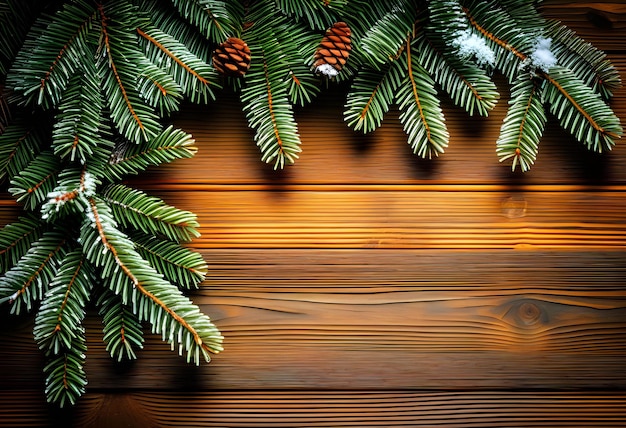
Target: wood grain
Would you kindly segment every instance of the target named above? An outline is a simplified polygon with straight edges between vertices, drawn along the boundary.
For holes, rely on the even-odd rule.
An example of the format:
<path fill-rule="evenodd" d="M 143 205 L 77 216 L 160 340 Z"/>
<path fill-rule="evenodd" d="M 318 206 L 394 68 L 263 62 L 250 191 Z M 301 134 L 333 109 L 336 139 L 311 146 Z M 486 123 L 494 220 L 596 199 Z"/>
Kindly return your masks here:
<path fill-rule="evenodd" d="M 622 252 L 436 251 L 372 250 L 289 250 L 211 250 L 202 252 L 211 263 L 209 279 L 191 298 L 213 319 L 226 337 L 224 352 L 216 356 L 211 364 L 198 367 L 188 366 L 156 337 L 149 334 L 145 349 L 134 364 L 117 366 L 104 351 L 100 320 L 91 313 L 86 322 L 89 352 L 86 366 L 91 388 L 230 389 L 342 389 L 348 384 L 355 388 L 497 389 L 544 388 L 624 388 L 626 384 L 626 292 L 626 260 Z M 13 346 L 0 349 L 0 358 L 8 369 L 1 379 L 0 388 L 33 388 L 41 384 L 42 359 L 29 333 L 32 327 L 29 322 L 16 331 L 8 325 L 2 336 Z"/>
<path fill-rule="evenodd" d="M 623 248 L 626 244 L 626 225 L 624 218 L 626 199 L 621 188 L 610 188 L 614 191 L 567 188 L 563 191 L 519 188 L 509 192 L 505 187 L 495 188 L 476 186 L 465 188 L 442 186 L 426 187 L 420 186 L 340 188 L 324 187 L 287 188 L 276 192 L 254 189 L 231 187 L 223 190 L 158 192 L 169 203 L 193 211 L 199 216 L 201 237 L 193 244 L 198 248 L 451 248 L 457 249 L 488 248 L 509 248 L 513 249 L 590 247 L 599 248 Z"/>
<path fill-rule="evenodd" d="M 555 118 L 550 115 L 545 134 L 541 140 L 537 161 L 530 171 L 511 173 L 511 165 L 499 163 L 495 150 L 500 127 L 507 111 L 509 87 L 501 77 L 495 76 L 502 98 L 488 118 L 470 117 L 461 109 L 455 106 L 442 94 L 442 105 L 450 135 L 450 144 L 445 153 L 433 160 L 424 160 L 413 154 L 409 146 L 396 109 L 392 109 L 385 117 L 382 127 L 369 134 L 352 131 L 342 120 L 347 87 L 339 86 L 325 92 L 309 106 L 299 109 L 296 115 L 303 151 L 296 164 L 281 171 L 273 171 L 271 167 L 260 162 L 260 154 L 236 96 L 224 94 L 212 105 L 207 108 L 188 106 L 175 119 L 175 124 L 194 135 L 199 151 L 194 158 L 159 167 L 148 180 L 141 180 L 143 187 L 163 189 L 170 185 L 227 185 L 256 183 L 281 186 L 297 184 L 505 184 L 509 185 L 584 184 L 626 184 L 626 145 L 620 140 L 611 152 L 598 154 L 589 151 L 558 125 Z M 626 125 L 626 88 L 620 88 L 611 101 L 611 106 L 622 122 Z M 626 72 L 626 55 L 621 53 L 608 56 L 619 71 Z"/>
<path fill-rule="evenodd" d="M 443 392 L 347 390 L 333 391 L 304 391 L 290 392 L 261 390 L 248 392 L 221 391 L 188 393 L 172 393 L 157 391 L 114 393 L 88 393 L 76 408 L 69 411 L 56 411 L 45 405 L 42 394 L 38 391 L 0 392 L 0 425 L 14 428 L 54 426 L 89 428 L 108 428 L 117 426 L 131 428 L 176 427 L 333 427 L 337 428 L 367 426 L 404 427 L 622 427 L 626 422 L 626 395 L 618 392 L 595 392 L 591 393 L 569 392 Z"/>
<path fill-rule="evenodd" d="M 623 41 L 626 37 L 626 6 L 623 1 L 617 0 L 600 2 L 584 1 L 552 0 L 541 1 L 540 8 L 543 15 L 548 18 L 557 20 L 575 30 L 579 36 L 590 42 L 599 49 L 606 51 L 624 49 Z"/>
<path fill-rule="evenodd" d="M 193 241 L 194 248 L 328 248 L 487 249 L 532 249 L 605 248 L 622 249 L 626 244 L 626 198 L 622 187 L 594 188 L 566 187 L 539 188 L 474 186 L 470 187 L 424 186 L 294 187 L 276 191 L 262 187 L 228 186 L 222 189 L 183 186 L 176 190 L 152 192 L 178 208 L 192 211 L 198 215 L 202 237 Z M 16 206 L 10 203 L 0 205 L 0 218 L 8 222 L 15 220 L 19 212 Z"/>

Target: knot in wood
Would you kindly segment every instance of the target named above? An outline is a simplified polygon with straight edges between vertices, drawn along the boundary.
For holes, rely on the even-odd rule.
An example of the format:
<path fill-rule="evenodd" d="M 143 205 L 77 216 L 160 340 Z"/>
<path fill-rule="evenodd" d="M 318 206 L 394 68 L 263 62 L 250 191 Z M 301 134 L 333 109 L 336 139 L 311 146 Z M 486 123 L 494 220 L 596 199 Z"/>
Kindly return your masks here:
<path fill-rule="evenodd" d="M 518 311 L 518 315 L 521 322 L 527 326 L 531 326 L 536 324 L 540 321 L 541 317 L 541 311 L 539 307 L 535 303 L 529 302 L 525 302 L 519 306 Z"/>
<path fill-rule="evenodd" d="M 510 219 L 521 218 L 526 215 L 527 206 L 527 202 L 523 197 L 519 196 L 512 196 L 507 198 L 502 202 L 501 207 L 501 211 L 504 216 Z"/>
<path fill-rule="evenodd" d="M 586 13 L 586 17 L 589 22 L 593 25 L 598 28 L 607 29 L 613 29 L 613 22 L 609 16 L 603 11 L 595 9 L 591 9 Z"/>

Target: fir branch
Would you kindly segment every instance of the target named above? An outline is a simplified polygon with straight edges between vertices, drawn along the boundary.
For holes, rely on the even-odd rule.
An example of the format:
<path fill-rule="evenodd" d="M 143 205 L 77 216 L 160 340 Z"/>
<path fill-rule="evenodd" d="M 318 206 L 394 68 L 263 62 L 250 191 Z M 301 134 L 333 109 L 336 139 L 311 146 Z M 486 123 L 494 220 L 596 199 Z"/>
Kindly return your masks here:
<path fill-rule="evenodd" d="M 549 21 L 546 31 L 546 36 L 552 38 L 555 42 L 554 54 L 557 56 L 559 65 L 569 69 L 595 91 L 599 93 L 605 99 L 612 97 L 613 92 L 621 87 L 621 79 L 619 73 L 607 58 L 605 53 L 599 50 L 589 43 L 580 38 L 575 32 L 556 21 Z"/>
<path fill-rule="evenodd" d="M 112 182 L 129 174 L 137 174 L 145 170 L 150 166 L 157 166 L 164 163 L 168 163 L 178 159 L 192 158 L 198 150 L 194 145 L 195 141 L 190 134 L 184 132 L 170 125 L 155 137 L 144 143 L 137 145 L 125 145 L 120 146 L 119 150 L 113 153 L 110 160 L 101 173 Z"/>
<path fill-rule="evenodd" d="M 546 88 L 545 98 L 550 104 L 551 112 L 558 117 L 563 128 L 567 129 L 580 141 L 585 143 L 589 149 L 599 152 L 611 149 L 617 139 L 621 137 L 623 131 L 618 118 L 604 102 L 599 95 L 574 76 L 571 71 L 557 66 L 552 69 L 550 75 L 543 72 L 542 76 L 549 84 Z"/>
<path fill-rule="evenodd" d="M 529 51 L 536 40 L 528 37 L 515 26 L 515 20 L 503 10 L 491 2 L 471 1 L 469 7 L 462 7 L 471 28 L 487 40 L 488 44 L 496 54 L 495 67 L 501 71 L 510 82 L 514 81 L 523 63 L 529 57 L 523 50 Z M 495 28 L 489 29 L 488 25 Z"/>
<path fill-rule="evenodd" d="M 378 128 L 382 123 L 384 115 L 389 109 L 394 100 L 396 92 L 402 81 L 402 75 L 398 67 L 387 67 L 386 71 L 362 70 L 355 79 L 347 98 L 346 107 L 344 114 L 344 120 L 355 130 L 361 130 L 365 133 L 371 132 Z"/>
<path fill-rule="evenodd" d="M 414 36 L 415 25 L 417 20 L 417 9 L 408 1 L 401 0 L 394 5 L 393 9 L 376 22 L 372 27 L 364 36 L 361 41 L 362 48 L 370 54 L 371 65 L 377 68 L 377 64 L 383 64 L 398 57 L 400 52 L 405 48 L 407 34 Z"/>
<path fill-rule="evenodd" d="M 411 40 L 410 37 L 407 41 L 405 52 L 397 62 L 406 72 L 406 77 L 396 96 L 396 100 L 401 110 L 400 119 L 408 136 L 410 145 L 415 153 L 422 157 L 430 158 L 443 152 L 447 146 L 449 137 L 444 121 L 443 114 L 439 106 L 439 101 L 436 97 L 436 92 L 433 81 L 420 65 L 412 62 L 411 51 Z"/>
<path fill-rule="evenodd" d="M 34 336 L 39 348 L 47 354 L 57 355 L 66 350 L 70 349 L 77 332 L 83 331 L 82 324 L 85 314 L 85 307 L 90 297 L 90 293 L 95 281 L 95 276 L 90 264 L 86 262 L 81 250 L 77 249 L 65 255 L 57 273 L 44 297 L 40 308 L 35 319 Z"/>
<path fill-rule="evenodd" d="M 41 218 L 46 221 L 52 223 L 59 221 L 72 214 L 82 215 L 87 207 L 87 198 L 94 194 L 97 186 L 101 183 L 95 178 L 84 168 L 67 168 L 59 173 L 56 186 L 53 191 L 47 193 L 47 201 L 41 206 Z"/>
<path fill-rule="evenodd" d="M 544 98 L 550 105 L 551 112 L 558 117 L 563 128 L 567 129 L 580 141 L 585 143 L 588 148 L 600 152 L 613 147 L 616 138 L 620 138 L 623 131 L 618 119 L 597 93 L 590 88 L 571 71 L 559 65 L 553 65 L 549 69 L 539 68 L 530 71 L 543 79 L 547 82 Z M 474 27 L 495 44 L 508 52 L 513 54 L 521 61 L 520 66 L 529 61 L 529 55 L 522 52 L 522 48 L 517 47 L 488 31 L 477 22 L 468 9 L 464 9 Z M 488 4 L 481 3 L 473 8 L 475 13 L 484 14 Z M 506 30 L 511 34 L 515 33 L 507 25 L 500 23 L 500 30 Z M 505 72 L 510 79 L 523 67 L 518 67 L 514 72 Z M 502 15 L 500 21 L 507 20 L 507 16 Z M 512 38 L 518 40 L 519 34 Z M 525 44 L 531 43 L 526 39 Z"/>
<path fill-rule="evenodd" d="M 60 163 L 57 157 L 51 151 L 46 151 L 41 153 L 22 171 L 13 177 L 11 181 L 11 187 L 7 190 L 15 197 L 17 201 L 24 204 L 25 209 L 29 210 L 33 210 L 45 200 L 56 184 L 57 177 L 60 167 Z"/>
<path fill-rule="evenodd" d="M 123 82 L 117 70 L 116 62 L 113 58 L 111 45 L 109 37 L 109 32 L 107 28 L 107 22 L 108 18 L 105 14 L 103 6 L 99 4 L 99 8 L 101 19 L 101 29 L 103 37 L 104 48 L 108 59 L 108 63 L 121 94 L 128 111 L 132 116 L 134 120 L 142 132 L 144 136 L 147 136 L 142 121 L 136 113 L 127 91 L 126 86 Z M 112 110 L 116 111 L 117 109 Z"/>
<path fill-rule="evenodd" d="M 183 90 L 185 95 L 193 102 L 207 102 L 215 99 L 214 88 L 219 88 L 217 81 L 217 75 L 212 67 L 189 51 L 186 46 L 164 32 L 154 28 L 145 29 L 137 28 L 137 33 L 147 42 L 143 44 L 146 55 L 156 65 L 161 67 L 169 73 Z"/>
<path fill-rule="evenodd" d="M 490 31 L 485 27 L 479 23 L 475 17 L 473 16 L 468 8 L 463 8 L 464 12 L 466 13 L 467 17 L 473 28 L 489 40 L 493 42 L 504 50 L 508 51 L 514 54 L 520 61 L 524 61 L 527 57 L 527 55 L 518 50 L 518 49 L 509 42 L 499 37 L 494 33 Z M 496 22 L 503 24 L 502 20 Z"/>
<path fill-rule="evenodd" d="M 542 101 L 541 83 L 536 79 L 529 79 L 525 77 L 520 79 L 513 85 L 509 109 L 502 125 L 499 137 L 496 144 L 497 152 L 501 162 L 512 159 L 512 170 L 515 170 L 518 165 L 522 171 L 527 171 L 535 161 L 537 155 L 539 142 L 544 130 L 547 121 Z"/>
<path fill-rule="evenodd" d="M 285 21 L 282 25 L 279 26 L 279 30 L 276 34 L 277 40 L 281 47 L 281 51 L 286 62 L 287 90 L 291 104 L 303 106 L 310 102 L 319 94 L 321 89 L 318 80 L 314 74 L 310 73 L 310 66 L 312 65 L 313 57 L 310 53 L 315 51 L 319 43 L 319 36 L 298 23 L 294 24 Z"/>
<path fill-rule="evenodd" d="M 153 235 L 163 235 L 174 241 L 188 241 L 199 236 L 198 225 L 195 214 L 168 205 L 158 198 L 150 196 L 138 190 L 127 187 L 121 184 L 107 186 L 102 192 L 101 198 L 108 203 L 117 222 L 125 227 L 131 227 Z"/>
<path fill-rule="evenodd" d="M 102 119 L 104 104 L 100 93 L 99 80 L 93 59 L 88 57 L 83 62 L 79 70 L 69 79 L 68 87 L 63 93 L 52 136 L 52 146 L 55 154 L 62 159 L 67 158 L 71 161 L 77 160 L 84 164 L 93 154 L 103 135 Z"/>
<path fill-rule="evenodd" d="M 142 325 L 137 315 L 128 306 L 123 303 L 121 298 L 108 289 L 104 289 L 97 303 L 100 308 L 99 313 L 102 317 L 102 321 L 104 325 L 103 332 L 104 334 L 103 339 L 106 344 L 106 349 L 110 356 L 118 361 L 122 361 L 123 359 L 132 360 L 136 359 L 136 349 L 142 349 L 144 341 Z"/>
<path fill-rule="evenodd" d="M 206 38 L 213 42 L 220 42 L 237 33 L 240 28 L 239 24 L 243 15 L 243 8 L 241 2 L 237 1 L 201 0 L 172 0 L 173 4 L 177 7 L 181 15 L 200 30 Z"/>
<path fill-rule="evenodd" d="M 244 77 L 245 85 L 241 92 L 241 101 L 250 127 L 255 130 L 255 140 L 262 153 L 262 161 L 269 163 L 273 162 L 275 169 L 284 167 L 285 163 L 294 163 L 301 151 L 297 126 L 287 90 L 289 76 L 284 72 L 289 69 L 278 39 L 271 24 L 273 9 L 271 5 L 260 3 L 252 6 L 248 19 L 256 23 L 244 33 L 254 59 Z"/>
<path fill-rule="evenodd" d="M 206 361 L 210 360 L 209 352 L 218 352 L 222 350 L 221 343 L 222 337 L 206 315 L 202 314 L 198 308 L 182 295 L 179 289 L 166 281 L 139 256 L 126 236 L 117 230 L 111 213 L 103 201 L 92 198 L 90 210 L 91 224 L 82 228 L 81 237 L 83 241 L 95 244 L 99 241 L 104 251 L 91 251 L 86 255 L 92 262 L 110 272 L 119 268 L 119 273 L 110 278 L 109 286 L 116 294 L 120 294 L 124 303 L 133 301 L 133 309 L 142 319 L 151 322 L 154 333 L 160 333 L 163 340 L 179 348 L 179 354 L 186 352 L 188 361 L 192 360 L 199 365 L 201 355 Z"/>
<path fill-rule="evenodd" d="M 81 329 L 76 331 L 69 347 L 64 349 L 60 354 L 48 357 L 44 369 L 44 374 L 46 374 L 46 386 L 45 391 L 48 402 L 53 402 L 63 407 L 68 403 L 73 406 L 80 396 L 84 394 L 87 383 L 86 373 L 83 368 L 85 362 L 86 342 L 83 329 Z"/>
<path fill-rule="evenodd" d="M 137 62 L 140 70 L 137 76 L 137 91 L 143 102 L 147 103 L 150 107 L 157 108 L 160 116 L 167 116 L 173 112 L 178 111 L 180 104 L 184 97 L 184 89 L 176 82 L 175 78 L 164 69 L 154 64 L 147 58 L 142 56 L 137 58 Z"/>
<path fill-rule="evenodd" d="M 353 37 L 353 43 L 358 52 L 360 45 L 361 36 L 367 33 L 380 18 L 387 15 L 393 7 L 394 3 L 387 0 L 349 0 L 344 9 L 342 17 L 348 24 L 352 31 Z"/>
<path fill-rule="evenodd" d="M 499 96 L 496 86 L 484 70 L 471 63 L 463 62 L 451 55 L 444 55 L 423 36 L 418 36 L 415 47 L 416 59 L 429 73 L 438 84 L 448 93 L 455 104 L 463 108 L 472 116 L 475 112 L 482 116 L 487 116 L 496 104 Z"/>
<path fill-rule="evenodd" d="M 143 236 L 133 236 L 133 241 L 139 254 L 145 259 L 159 272 L 163 275 L 165 279 L 185 289 L 196 289 L 205 277 L 208 267 L 206 263 L 200 254 L 171 241 L 160 239 L 154 236 L 145 235 Z"/>
<path fill-rule="evenodd" d="M 44 138 L 43 134 L 39 128 L 33 128 L 25 117 L 17 117 L 5 130 L 0 136 L 0 182 L 6 177 L 10 179 L 26 169 L 27 165 L 34 160 L 41 150 L 44 145 Z"/>
<path fill-rule="evenodd" d="M 137 27 L 137 31 L 139 35 L 147 40 L 154 45 L 165 54 L 165 55 L 173 60 L 194 78 L 198 80 L 202 84 L 207 86 L 210 84 L 209 80 L 202 76 L 176 55 L 161 42 L 160 42 L 153 36 L 145 32 L 141 29 Z M 160 33 L 159 35 L 162 39 L 166 36 L 162 33 L 161 33 L 156 30 L 152 30 L 152 33 Z"/>
<path fill-rule="evenodd" d="M 158 109 L 160 116 L 166 116 L 179 110 L 181 102 L 183 98 L 182 88 L 168 75 L 166 79 L 163 79 L 164 75 L 160 69 L 157 73 L 152 70 L 144 70 L 144 73 L 138 77 L 138 90 L 143 99 L 152 106 Z"/>
<path fill-rule="evenodd" d="M 16 222 L 5 225 L 0 231 L 0 275 L 4 273 L 18 262 L 41 236 L 44 230 L 44 223 L 39 221 L 37 217 L 31 213 L 18 218 Z"/>
<path fill-rule="evenodd" d="M 276 0 L 276 6 L 279 12 L 296 20 L 303 21 L 312 29 L 319 30 L 323 30 L 327 28 L 334 22 L 338 20 L 338 16 L 343 10 L 347 3 L 347 0 L 322 1 L 318 0 Z"/>
<path fill-rule="evenodd" d="M 157 3 L 152 0 L 138 0 L 140 3 L 140 9 L 145 13 L 152 25 L 150 28 L 158 29 L 184 45 L 186 49 L 202 61 L 206 63 L 210 63 L 212 51 L 215 46 L 211 43 L 207 43 L 207 38 L 192 25 L 181 16 L 176 7 L 172 4 Z"/>
<path fill-rule="evenodd" d="M 7 87 L 23 95 L 22 104 L 34 103 L 49 108 L 58 104 L 62 92 L 67 86 L 68 79 L 80 65 L 84 54 L 89 51 L 88 45 L 92 29 L 97 28 L 95 21 L 95 11 L 91 2 L 83 1 L 78 1 L 66 5 L 53 16 L 45 16 L 39 19 L 27 37 L 27 41 L 17 57 L 7 77 Z"/>
<path fill-rule="evenodd" d="M 11 306 L 11 313 L 20 314 L 23 306 L 27 312 L 31 310 L 33 303 L 41 299 L 47 290 L 57 271 L 65 254 L 66 234 L 61 230 L 45 231 L 42 236 L 34 242 L 32 246 L 20 260 L 0 278 L 0 304 L 8 301 Z"/>
<path fill-rule="evenodd" d="M 269 138 L 264 140 L 262 135 L 257 143 L 262 149 L 273 143 L 277 145 L 277 150 L 273 151 L 265 151 L 269 153 L 264 160 L 268 161 L 277 158 L 277 165 L 282 166 L 286 157 L 291 162 L 295 161 L 286 153 L 283 141 L 283 137 L 279 129 L 278 118 L 278 114 L 274 107 L 278 106 L 275 100 L 272 87 L 272 83 L 268 74 L 268 66 L 267 61 L 264 60 L 263 64 L 267 97 L 267 110 L 275 139 Z M 276 100 L 280 100 L 277 96 Z"/>
<path fill-rule="evenodd" d="M 106 61 L 99 61 L 98 65 L 99 71 L 103 76 L 104 89 L 106 93 L 112 121 L 122 134 L 128 139 L 136 143 L 149 140 L 158 134 L 162 130 L 155 113 L 141 99 L 134 86 L 138 78 L 138 70 L 145 59 L 137 50 L 133 50 L 132 45 L 137 46 L 137 37 L 130 33 L 132 23 L 137 23 L 134 14 L 138 13 L 132 8 L 126 8 L 114 2 L 110 6 L 111 17 L 102 4 L 98 5 L 101 30 L 101 43 L 100 48 L 106 56 Z"/>

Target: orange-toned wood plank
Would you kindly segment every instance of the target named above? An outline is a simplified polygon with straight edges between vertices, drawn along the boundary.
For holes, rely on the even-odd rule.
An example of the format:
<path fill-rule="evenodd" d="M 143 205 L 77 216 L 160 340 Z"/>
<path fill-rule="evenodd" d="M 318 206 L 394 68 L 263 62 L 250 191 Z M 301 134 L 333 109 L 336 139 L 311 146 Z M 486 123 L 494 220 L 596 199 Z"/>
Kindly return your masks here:
<path fill-rule="evenodd" d="M 297 111 L 297 116 L 303 151 L 296 164 L 277 172 L 261 162 L 259 150 L 254 144 L 253 133 L 247 127 L 239 100 L 234 96 L 222 95 L 218 101 L 206 108 L 188 107 L 175 117 L 175 124 L 195 136 L 199 150 L 194 158 L 159 167 L 153 175 L 143 177 L 138 180 L 147 186 L 154 187 L 170 184 L 231 184 L 268 183 L 283 184 L 407 184 L 499 184 L 626 183 L 626 144 L 620 139 L 613 151 L 603 154 L 595 154 L 576 141 L 552 119 L 541 142 L 537 162 L 528 173 L 512 173 L 509 165 L 499 163 L 495 144 L 507 109 L 508 85 L 498 79 L 502 98 L 489 118 L 471 118 L 462 109 L 452 105 L 445 94 L 441 94 L 447 126 L 451 136 L 448 150 L 438 158 L 426 161 L 412 154 L 395 109 L 388 113 L 381 128 L 367 135 L 350 130 L 343 120 L 346 88 L 342 86 L 327 91 L 310 105 Z M 616 93 L 610 105 L 626 127 L 626 87 Z M 626 71 L 626 55 L 611 55 L 618 70 Z"/>
<path fill-rule="evenodd" d="M 352 390 L 326 391 L 294 391 L 286 392 L 261 390 L 245 392 L 205 391 L 201 392 L 173 393 L 157 391 L 129 392 L 91 392 L 84 396 L 75 409 L 56 411 L 45 405 L 40 391 L 0 391 L 0 414 L 3 426 L 20 427 L 56 426 L 90 428 L 108 428 L 114 426 L 133 428 L 160 427 L 320 427 L 418 427 L 422 426 L 471 427 L 544 427 L 548 426 L 585 427 L 620 427 L 626 425 L 626 396 L 620 392 L 464 392 L 444 393 L 397 390 L 385 391 Z"/>
<path fill-rule="evenodd" d="M 195 212 L 199 216 L 201 238 L 194 241 L 194 246 L 201 248 L 402 248 L 507 248 L 512 249 L 593 247 L 626 248 L 626 198 L 623 192 L 584 191 L 578 192 L 490 192 L 477 188 L 473 191 L 421 191 L 420 186 L 388 189 L 383 187 L 341 191 L 319 187 L 308 190 L 255 191 L 230 187 L 222 191 L 197 191 L 157 192 L 169 203 Z"/>
<path fill-rule="evenodd" d="M 47 403 L 42 388 L 35 390 L 0 390 L 0 426 L 13 428 L 26 427 L 62 427 L 66 428 L 113 427 L 129 427 L 145 428 L 159 426 L 152 416 L 142 411 L 144 406 L 132 394 L 116 393 L 88 393 L 80 398 L 76 407 L 67 407 L 62 409 Z"/>
<path fill-rule="evenodd" d="M 319 188 L 314 191 L 289 191 L 269 192 L 246 190 L 159 192 L 169 204 L 194 211 L 199 217 L 202 237 L 194 240 L 193 245 L 198 248 L 428 248 L 503 248 L 522 249 L 600 247 L 623 249 L 626 245 L 625 222 L 626 198 L 623 192 L 471 192 L 421 191 L 420 187 L 404 191 L 395 190 L 383 191 L 384 187 L 366 191 L 338 191 Z M 19 213 L 18 207 L 8 204 L 0 212 L 4 224 L 13 221 Z"/>
<path fill-rule="evenodd" d="M 209 278 L 191 298 L 210 315 L 225 336 L 225 351 L 214 357 L 213 363 L 199 367 L 189 366 L 156 337 L 150 335 L 137 363 L 117 366 L 104 351 L 100 320 L 92 313 L 87 320 L 88 353 L 86 369 L 92 388 L 236 389 L 341 388 L 347 385 L 356 388 L 498 389 L 505 388 L 625 388 L 626 368 L 623 356 L 626 350 L 626 259 L 621 252 L 405 251 L 374 250 L 332 251 L 211 250 L 203 253 L 211 264 Z M 0 348 L 0 357 L 6 369 L 0 381 L 0 388 L 34 388 L 41 384 L 42 357 L 33 340 L 29 324 L 16 328 L 15 319 L 7 317 L 3 321 L 2 340 L 12 345 Z"/>
<path fill-rule="evenodd" d="M 626 195 L 624 191 L 592 191 L 593 187 L 580 191 L 525 191 L 524 187 L 502 188 L 467 187 L 455 192 L 445 186 L 423 188 L 419 186 L 363 186 L 346 189 L 323 186 L 286 188 L 287 189 L 238 186 L 193 190 L 183 186 L 171 191 L 150 191 L 172 205 L 192 211 L 198 215 L 202 237 L 193 241 L 196 248 L 382 248 L 479 249 L 490 248 L 517 249 L 626 248 Z M 18 207 L 9 201 L 0 207 L 0 225 L 15 220 L 19 212 Z"/>
<path fill-rule="evenodd" d="M 540 3 L 539 9 L 545 17 L 559 21 L 576 31 L 578 35 L 598 48 L 604 50 L 611 50 L 624 51 L 624 40 L 626 36 L 626 6 L 623 1 L 618 0 L 597 2 L 589 1 L 545 0 Z"/>
<path fill-rule="evenodd" d="M 335 427 L 374 426 L 394 427 L 399 426 L 483 426 L 497 427 L 518 426 L 557 426 L 564 423 L 571 427 L 580 426 L 616 426 L 625 419 L 624 396 L 617 394 L 567 394 L 541 393 L 537 394 L 511 393 L 461 393 L 457 394 L 417 393 L 402 391 L 381 392 L 375 391 L 332 391 L 324 392 L 268 393 L 261 391 L 250 394 L 210 393 L 204 395 L 184 395 L 173 398 L 170 394 L 150 393 L 134 395 L 135 400 L 160 424 L 167 426 L 202 426 L 277 427 L 310 426 L 315 427 L 331 426 Z M 177 407 L 187 409 L 183 412 L 167 411 Z"/>

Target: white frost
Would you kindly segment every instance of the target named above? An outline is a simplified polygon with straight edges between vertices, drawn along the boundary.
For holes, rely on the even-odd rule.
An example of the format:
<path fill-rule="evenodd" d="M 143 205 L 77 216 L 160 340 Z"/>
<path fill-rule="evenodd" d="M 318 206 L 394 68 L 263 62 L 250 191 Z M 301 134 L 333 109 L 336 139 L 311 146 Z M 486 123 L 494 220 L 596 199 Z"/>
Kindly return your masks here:
<path fill-rule="evenodd" d="M 333 77 L 338 75 L 339 72 L 331 65 L 329 64 L 322 64 L 316 67 L 316 72 L 323 74 L 329 77 Z"/>
<path fill-rule="evenodd" d="M 90 207 L 86 207 L 85 212 L 85 214 L 88 219 L 91 223 L 93 225 L 95 225 L 96 221 L 96 220 L 95 216 L 91 210 Z"/>
<path fill-rule="evenodd" d="M 482 38 L 468 30 L 465 30 L 458 33 L 457 37 L 453 40 L 452 45 L 458 48 L 458 55 L 462 60 L 472 59 L 480 66 L 485 65 L 494 67 L 495 63 L 495 54 Z"/>
<path fill-rule="evenodd" d="M 86 197 L 90 197 L 94 195 L 96 187 L 98 183 L 97 178 L 90 173 L 86 171 L 83 178 L 83 188 L 78 190 L 83 192 Z"/>
<path fill-rule="evenodd" d="M 533 68 L 539 69 L 545 72 L 548 72 L 550 68 L 557 64 L 557 60 L 551 50 L 551 45 L 552 39 L 550 38 L 538 37 L 533 52 L 529 55 L 530 62 Z"/>

